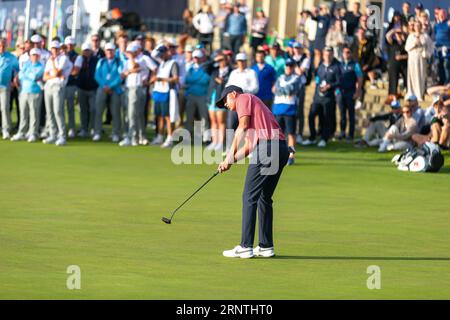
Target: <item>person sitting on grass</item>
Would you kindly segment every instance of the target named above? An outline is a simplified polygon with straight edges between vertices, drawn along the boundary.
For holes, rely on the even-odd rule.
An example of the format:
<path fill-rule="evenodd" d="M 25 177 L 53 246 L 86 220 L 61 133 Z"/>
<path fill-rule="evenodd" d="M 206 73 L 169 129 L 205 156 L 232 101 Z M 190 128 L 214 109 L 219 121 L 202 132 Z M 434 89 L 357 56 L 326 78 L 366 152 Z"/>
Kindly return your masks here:
<path fill-rule="evenodd" d="M 385 135 L 382 142 L 379 147 L 378 152 L 383 152 L 395 150 L 399 150 L 402 151 L 412 147 L 412 135 L 418 132 L 417 121 L 413 118 L 411 106 L 405 105 L 402 109 L 403 116 L 393 125 L 389 129 Z"/>
<path fill-rule="evenodd" d="M 366 129 L 364 136 L 361 140 L 355 143 L 355 147 L 372 147 L 379 146 L 382 140 L 388 129 L 398 121 L 402 116 L 399 100 L 393 100 L 390 105 L 391 107 L 391 111 L 387 113 L 380 114 L 365 120 L 363 123 L 363 125 Z"/>
<path fill-rule="evenodd" d="M 285 73 L 279 77 L 273 89 L 275 96 L 273 108 L 273 113 L 283 132 L 287 133 L 288 139 L 288 146 L 294 151 L 296 140 L 295 142 L 296 101 L 297 93 L 300 89 L 301 84 L 300 77 L 295 72 L 295 68 L 296 64 L 294 60 L 290 58 L 287 58 L 285 66 Z M 294 152 L 291 152 L 288 161 L 288 165 L 294 165 Z"/>
<path fill-rule="evenodd" d="M 421 145 L 427 142 L 431 142 L 438 145 L 441 149 L 445 150 L 449 150 L 450 136 L 450 112 L 449 107 L 444 105 L 443 99 L 438 99 L 433 103 L 433 107 L 435 111 L 435 115 L 432 119 L 430 125 L 430 130 L 428 134 L 414 134 L 412 137 L 413 141 L 419 145 Z"/>

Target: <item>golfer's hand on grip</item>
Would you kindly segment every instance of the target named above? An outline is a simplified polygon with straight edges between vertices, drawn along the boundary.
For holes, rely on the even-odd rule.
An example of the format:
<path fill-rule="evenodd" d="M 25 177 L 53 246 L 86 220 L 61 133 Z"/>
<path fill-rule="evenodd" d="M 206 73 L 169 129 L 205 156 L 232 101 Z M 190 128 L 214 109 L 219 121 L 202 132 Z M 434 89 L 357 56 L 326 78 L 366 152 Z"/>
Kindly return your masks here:
<path fill-rule="evenodd" d="M 222 173 L 229 170 L 231 167 L 231 163 L 230 163 L 226 160 L 219 164 L 219 165 L 217 170 L 221 173 Z"/>

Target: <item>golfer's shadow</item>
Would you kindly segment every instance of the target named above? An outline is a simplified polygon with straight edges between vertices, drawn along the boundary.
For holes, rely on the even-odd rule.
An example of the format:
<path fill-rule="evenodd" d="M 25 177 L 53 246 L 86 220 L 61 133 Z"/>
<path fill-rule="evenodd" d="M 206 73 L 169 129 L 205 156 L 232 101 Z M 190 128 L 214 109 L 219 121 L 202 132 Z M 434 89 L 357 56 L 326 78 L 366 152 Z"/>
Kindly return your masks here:
<path fill-rule="evenodd" d="M 393 261 L 450 261 L 450 257 L 393 257 L 395 256 L 387 257 L 381 257 L 359 256 L 295 256 L 281 255 L 277 255 L 273 257 L 273 259 L 288 260 L 370 260 Z"/>

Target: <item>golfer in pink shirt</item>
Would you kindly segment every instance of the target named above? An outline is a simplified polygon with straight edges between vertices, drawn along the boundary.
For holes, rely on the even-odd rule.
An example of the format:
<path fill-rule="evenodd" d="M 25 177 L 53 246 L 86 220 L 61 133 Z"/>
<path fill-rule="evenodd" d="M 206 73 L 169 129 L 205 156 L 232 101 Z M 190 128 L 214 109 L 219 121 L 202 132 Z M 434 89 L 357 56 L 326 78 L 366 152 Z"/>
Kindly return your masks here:
<path fill-rule="evenodd" d="M 218 169 L 221 173 L 229 170 L 232 164 L 254 153 L 247 171 L 243 196 L 242 238 L 240 244 L 233 249 L 222 252 L 225 257 L 244 258 L 251 258 L 255 256 L 270 257 L 275 256 L 273 241 L 273 218 L 272 197 L 284 167 L 288 160 L 289 152 L 285 137 L 271 111 L 259 98 L 251 94 L 244 94 L 242 89 L 236 86 L 230 86 L 225 88 L 220 99 L 216 102 L 217 107 L 224 108 L 237 112 L 239 119 L 239 125 L 237 129 L 230 149 L 224 161 L 219 165 Z M 259 245 L 253 250 L 257 211 L 259 219 Z M 239 147 L 243 140 L 245 145 Z"/>

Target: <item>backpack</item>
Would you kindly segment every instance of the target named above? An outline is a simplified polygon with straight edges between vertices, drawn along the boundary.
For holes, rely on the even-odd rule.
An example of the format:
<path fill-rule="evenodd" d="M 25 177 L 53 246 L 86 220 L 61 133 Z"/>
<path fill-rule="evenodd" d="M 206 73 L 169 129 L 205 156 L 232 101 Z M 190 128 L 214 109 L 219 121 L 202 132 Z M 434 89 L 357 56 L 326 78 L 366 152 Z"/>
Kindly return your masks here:
<path fill-rule="evenodd" d="M 444 158 L 440 151 L 439 145 L 429 142 L 427 142 L 420 147 L 414 148 L 410 150 L 407 150 L 403 153 L 395 156 L 391 161 L 397 165 L 399 170 L 403 171 L 420 172 L 437 172 L 441 169 L 444 164 Z"/>

